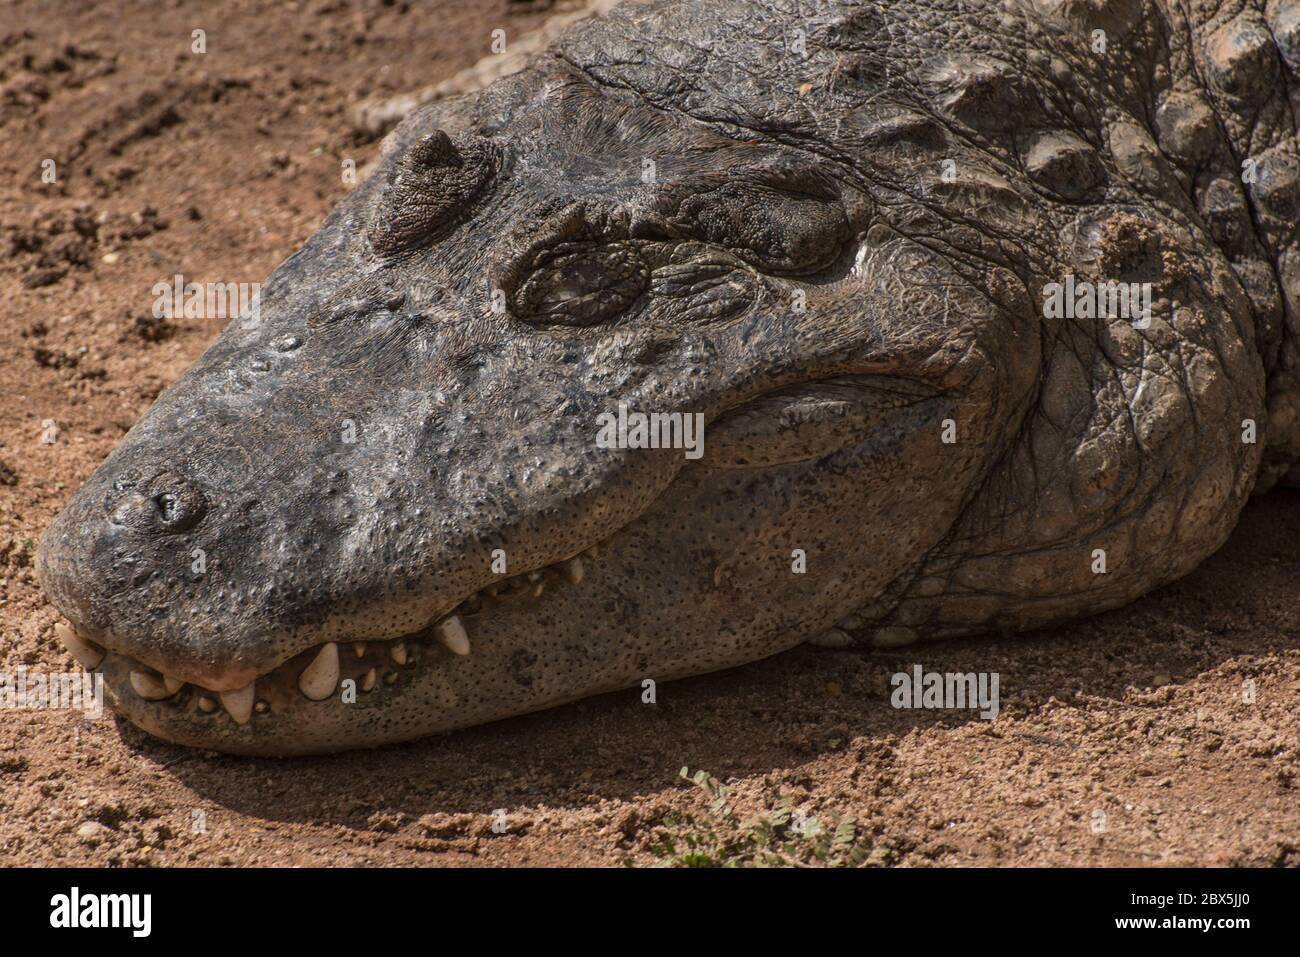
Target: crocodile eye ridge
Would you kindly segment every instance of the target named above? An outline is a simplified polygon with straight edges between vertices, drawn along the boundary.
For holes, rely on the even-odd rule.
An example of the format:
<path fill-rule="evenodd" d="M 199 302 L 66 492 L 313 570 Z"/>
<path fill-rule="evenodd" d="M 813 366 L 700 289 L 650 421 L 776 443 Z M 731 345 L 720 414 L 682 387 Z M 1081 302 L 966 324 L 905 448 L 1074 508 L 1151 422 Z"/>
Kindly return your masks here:
<path fill-rule="evenodd" d="M 435 130 L 407 149 L 391 166 L 384 191 L 372 217 L 367 233 L 372 247 L 382 255 L 392 255 L 426 244 L 443 232 L 467 218 L 474 205 L 487 191 L 499 171 L 502 157 L 496 145 L 484 136 L 450 136 L 441 130 Z"/>

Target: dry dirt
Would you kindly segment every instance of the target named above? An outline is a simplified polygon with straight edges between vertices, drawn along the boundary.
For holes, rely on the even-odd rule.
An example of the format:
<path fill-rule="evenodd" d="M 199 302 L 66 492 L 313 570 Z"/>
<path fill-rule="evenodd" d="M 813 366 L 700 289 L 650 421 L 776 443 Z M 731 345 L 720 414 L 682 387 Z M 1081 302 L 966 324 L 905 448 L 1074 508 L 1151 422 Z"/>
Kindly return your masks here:
<path fill-rule="evenodd" d="M 860 856 L 874 864 L 1300 865 L 1300 493 L 1283 491 L 1253 502 L 1227 547 L 1188 579 L 1115 614 L 1037 634 L 872 653 L 802 649 L 735 671 L 661 686 L 653 707 L 632 691 L 406 746 L 323 759 L 275 761 L 217 757 L 167 746 L 112 718 L 92 722 L 70 712 L 5 711 L 0 722 L 0 860 L 17 865 L 256 864 L 506 865 L 654 863 L 697 841 L 727 841 L 743 857 L 746 833 L 677 772 L 702 767 L 722 781 L 741 820 L 764 812 L 780 829 L 777 792 L 812 819 L 854 814 Z M 524 32 L 541 21 L 537 11 L 507 15 L 505 3 L 337 1 L 0 2 L 0 567 L 0 662 L 5 670 L 67 671 L 73 664 L 52 634 L 56 616 L 34 583 L 31 556 L 43 527 L 155 397 L 218 333 L 214 322 L 152 320 L 150 286 L 179 272 L 196 281 L 258 281 L 301 243 L 344 191 L 342 161 L 372 159 L 378 144 L 351 131 L 350 112 L 361 99 L 428 86 L 485 55 L 493 28 Z M 888 676 L 918 663 L 939 671 L 998 671 L 1003 713 L 992 723 L 964 713 L 893 710 L 888 701 Z M 792 837 L 788 860 L 812 860 L 814 840 Z M 207 53 L 190 53 L 193 29 L 207 30 Z M 41 183 L 42 159 L 56 160 L 57 184 Z M 46 419 L 58 425 L 53 444 L 41 441 Z"/>

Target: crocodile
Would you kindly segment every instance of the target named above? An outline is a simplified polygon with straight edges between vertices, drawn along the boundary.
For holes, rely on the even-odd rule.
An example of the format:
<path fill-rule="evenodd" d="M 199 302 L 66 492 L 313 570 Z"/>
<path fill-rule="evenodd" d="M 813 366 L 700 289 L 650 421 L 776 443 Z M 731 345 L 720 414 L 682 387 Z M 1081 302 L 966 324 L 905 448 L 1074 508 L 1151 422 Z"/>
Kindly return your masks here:
<path fill-rule="evenodd" d="M 630 3 L 571 29 L 514 75 L 414 110 L 386 137 L 380 161 L 265 283 L 255 321 L 234 321 L 128 433 L 42 536 L 36 566 L 70 653 L 103 676 L 111 704 L 133 724 L 168 741 L 232 754 L 293 755 L 384 745 L 762 659 L 806 642 L 896 648 L 914 641 L 1029 630 L 1118 607 L 1189 572 L 1224 543 L 1249 496 L 1300 478 L 1299 246 L 1300 3 L 1295 0 L 797 0 Z M 701 455 L 675 446 L 685 416 L 704 422 Z M 602 442 L 616 413 L 627 429 Z"/>

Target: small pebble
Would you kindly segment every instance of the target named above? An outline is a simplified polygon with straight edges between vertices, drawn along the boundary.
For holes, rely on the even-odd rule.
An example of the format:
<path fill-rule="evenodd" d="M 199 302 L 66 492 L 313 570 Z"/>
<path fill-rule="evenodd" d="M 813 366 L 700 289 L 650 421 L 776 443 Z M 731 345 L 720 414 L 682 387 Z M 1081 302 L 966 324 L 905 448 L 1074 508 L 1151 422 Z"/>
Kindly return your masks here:
<path fill-rule="evenodd" d="M 96 821 L 86 821 L 77 828 L 77 836 L 83 843 L 93 846 L 97 846 L 107 838 L 110 832 L 106 826 Z"/>

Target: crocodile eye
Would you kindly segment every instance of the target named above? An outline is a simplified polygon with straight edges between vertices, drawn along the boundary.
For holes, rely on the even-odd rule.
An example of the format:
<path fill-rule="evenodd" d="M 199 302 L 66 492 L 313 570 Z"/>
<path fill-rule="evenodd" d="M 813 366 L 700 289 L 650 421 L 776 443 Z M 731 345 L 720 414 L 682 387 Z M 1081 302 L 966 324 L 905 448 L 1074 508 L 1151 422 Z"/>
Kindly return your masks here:
<path fill-rule="evenodd" d="M 493 143 L 485 137 L 471 136 L 453 138 L 437 129 L 403 152 L 390 169 L 385 189 L 368 227 L 368 236 L 374 249 L 384 255 L 392 255 L 428 242 L 442 232 L 467 218 L 475 203 L 487 190 L 500 167 L 500 155 Z"/>
<path fill-rule="evenodd" d="M 609 321 L 627 309 L 646 290 L 651 271 L 632 246 L 621 243 L 598 243 L 582 242 L 560 244 L 530 273 L 514 295 L 514 311 L 521 319 L 542 324 L 586 326 Z"/>

